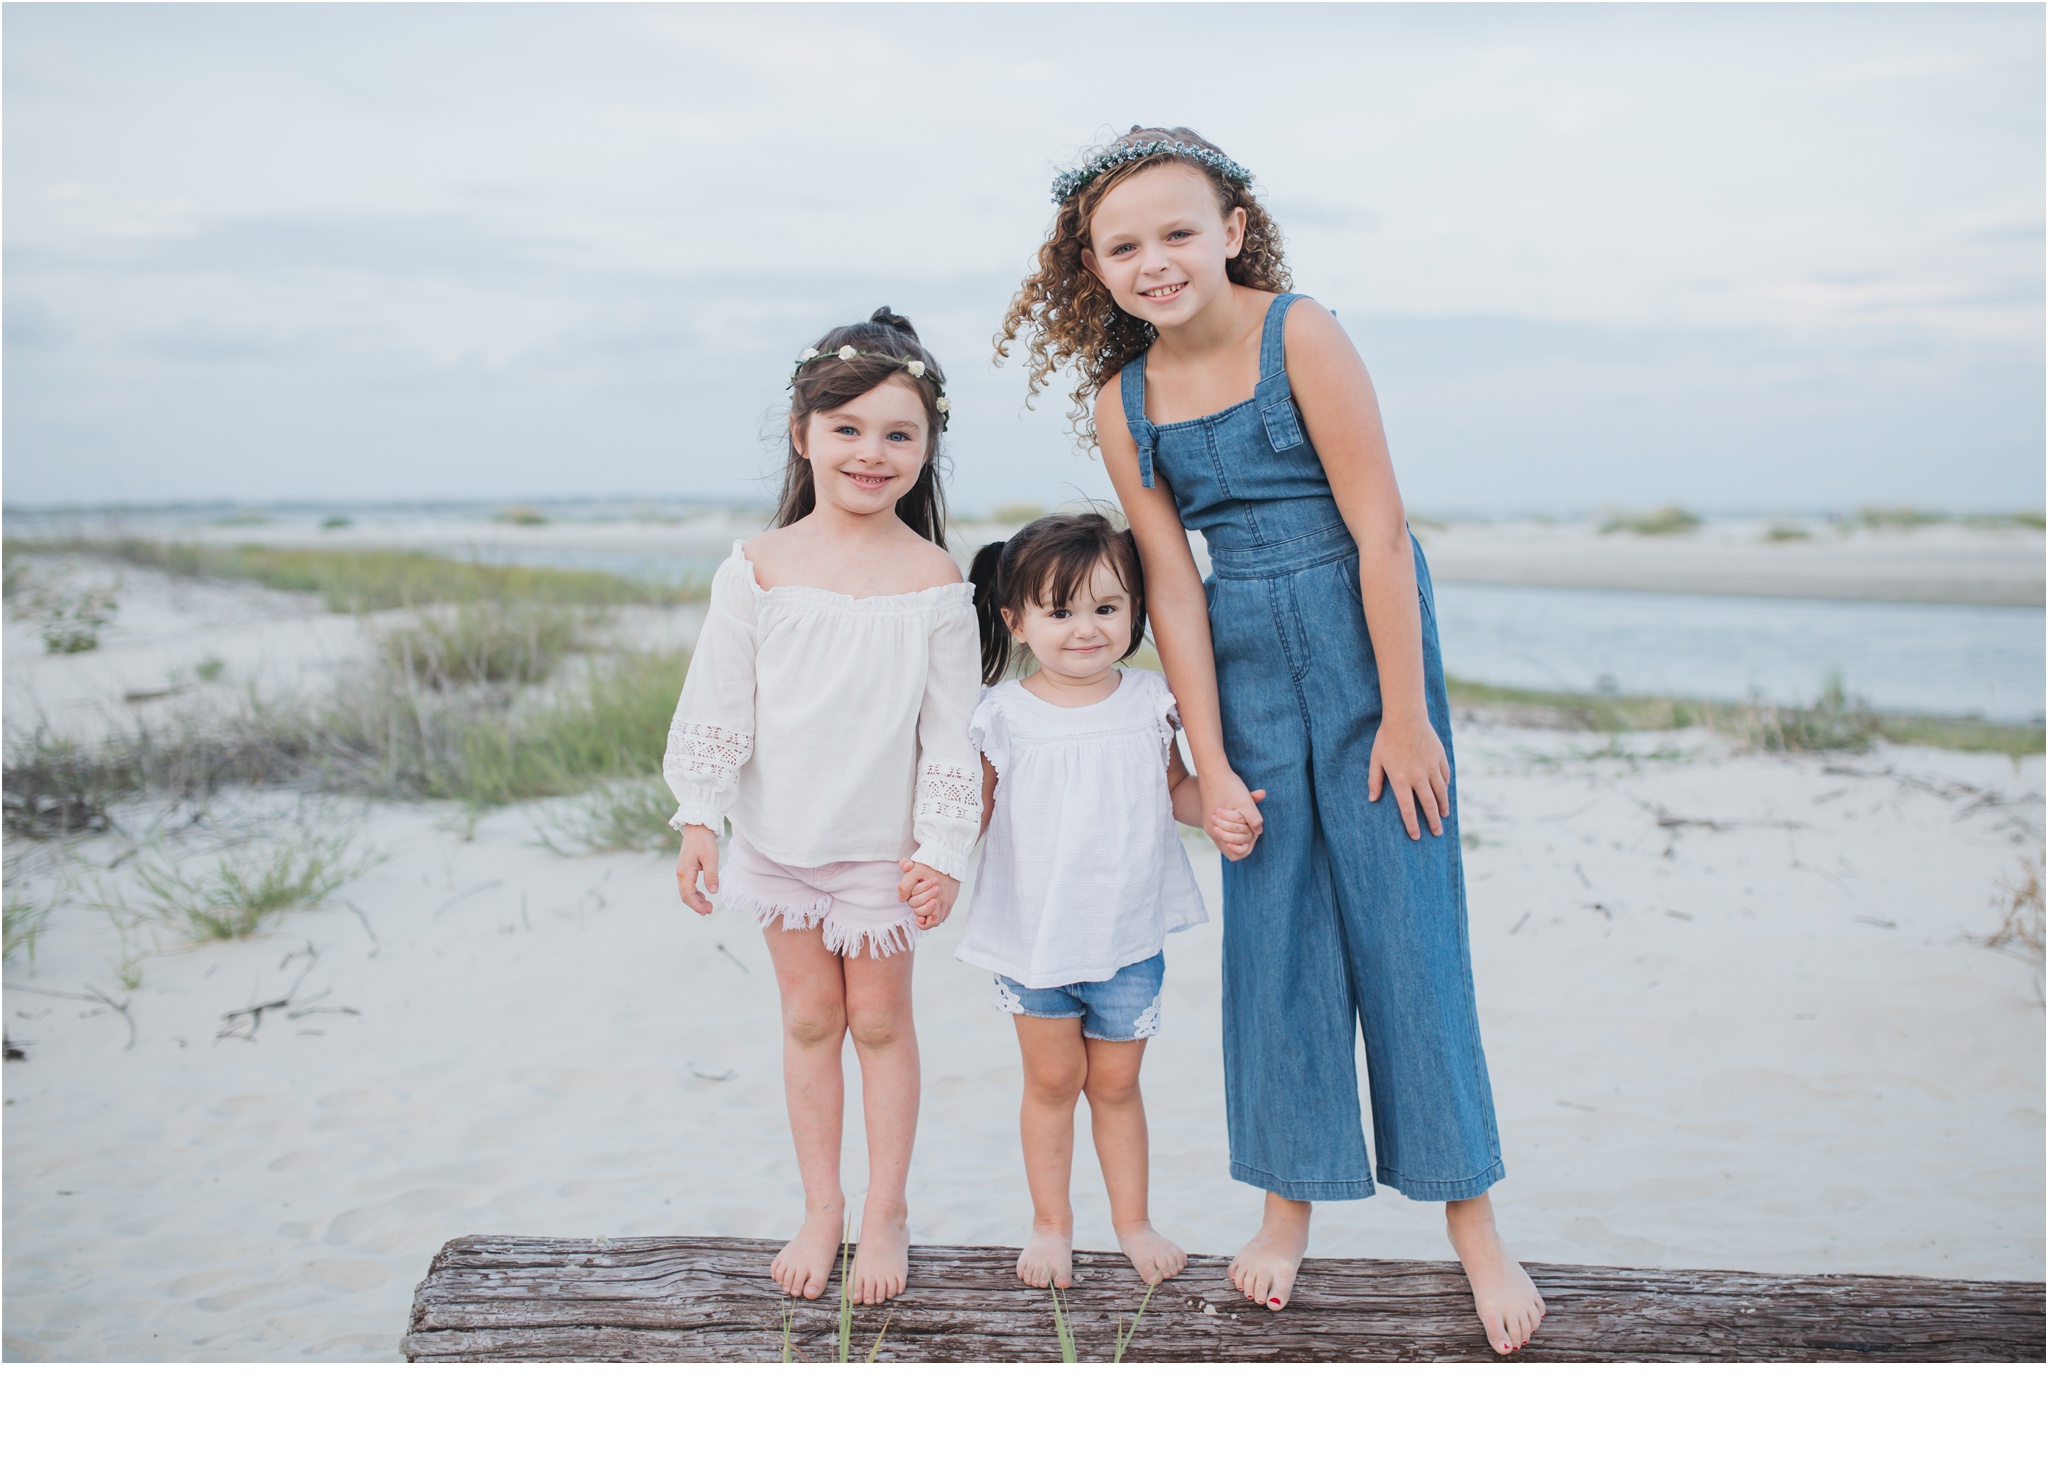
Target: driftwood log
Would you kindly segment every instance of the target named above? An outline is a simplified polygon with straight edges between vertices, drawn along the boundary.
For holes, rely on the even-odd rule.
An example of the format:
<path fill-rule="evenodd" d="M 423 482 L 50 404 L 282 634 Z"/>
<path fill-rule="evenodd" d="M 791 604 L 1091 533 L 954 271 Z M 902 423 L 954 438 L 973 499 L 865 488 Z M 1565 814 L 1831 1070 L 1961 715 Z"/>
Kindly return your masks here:
<path fill-rule="evenodd" d="M 819 1300 L 788 1303 L 767 1273 L 778 1242 L 735 1238 L 564 1239 L 472 1235 L 445 1244 L 418 1288 L 403 1351 L 413 1361 L 780 1361 L 785 1329 L 797 1360 L 837 1361 L 839 1316 L 836 1284 Z M 1751 1360 L 2043 1361 L 2045 1340 L 2042 1284 L 1849 1275 L 1814 1276 L 1530 1265 L 1550 1309 L 1538 1336 L 1510 1361 Z M 1181 1275 L 1157 1288 L 1126 1354 L 1126 1362 L 1491 1360 L 1459 1268 L 1446 1263 L 1310 1258 L 1288 1308 L 1277 1315 L 1247 1303 L 1228 1283 L 1224 1257 L 1194 1257 Z M 989 1247 L 913 1247 L 910 1288 L 891 1304 L 853 1309 L 853 1357 L 892 1361 L 1060 1361 L 1051 1300 L 1015 1280 L 1015 1250 Z M 1119 1325 L 1136 1315 L 1146 1290 L 1119 1254 L 1080 1253 L 1065 1307 L 1083 1361 L 1110 1361 Z"/>

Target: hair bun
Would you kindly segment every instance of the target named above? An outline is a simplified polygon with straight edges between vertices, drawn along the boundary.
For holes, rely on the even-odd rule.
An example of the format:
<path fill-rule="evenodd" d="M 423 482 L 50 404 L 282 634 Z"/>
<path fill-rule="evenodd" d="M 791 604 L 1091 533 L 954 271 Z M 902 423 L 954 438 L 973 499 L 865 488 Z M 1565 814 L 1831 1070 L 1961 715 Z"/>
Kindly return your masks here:
<path fill-rule="evenodd" d="M 870 322 L 890 327 L 904 334 L 914 341 L 918 340 L 918 334 L 908 319 L 893 312 L 889 306 L 885 305 L 876 309 L 869 318 Z"/>

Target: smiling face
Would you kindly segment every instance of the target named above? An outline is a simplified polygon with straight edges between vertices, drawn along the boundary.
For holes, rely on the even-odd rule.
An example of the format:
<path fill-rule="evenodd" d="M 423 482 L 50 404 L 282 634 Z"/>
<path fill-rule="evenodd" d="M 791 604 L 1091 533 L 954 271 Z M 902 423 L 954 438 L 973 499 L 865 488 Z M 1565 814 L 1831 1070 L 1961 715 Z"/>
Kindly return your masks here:
<path fill-rule="evenodd" d="M 1245 212 L 1240 207 L 1223 214 L 1214 188 L 1205 173 L 1187 164 L 1173 163 L 1144 170 L 1114 186 L 1101 200 L 1090 219 L 1083 263 L 1110 290 L 1117 307 L 1163 330 L 1185 323 L 1210 303 L 1229 294 L 1226 261 L 1237 256 L 1243 247 Z"/>
<path fill-rule="evenodd" d="M 904 375 L 892 376 L 850 402 L 812 413 L 807 420 L 791 422 L 791 433 L 797 452 L 811 463 L 817 504 L 863 516 L 893 510 L 897 502 L 914 487 L 930 455 L 931 430 L 923 396 Z"/>
<path fill-rule="evenodd" d="M 1112 565 L 1100 559 L 1093 566 L 1082 594 L 1065 606 L 1048 606 L 1029 601 L 1021 613 L 1004 612 L 1004 619 L 1013 635 L 1027 645 L 1049 680 L 1068 685 L 1086 685 L 1101 680 L 1131 648 L 1134 599 Z"/>

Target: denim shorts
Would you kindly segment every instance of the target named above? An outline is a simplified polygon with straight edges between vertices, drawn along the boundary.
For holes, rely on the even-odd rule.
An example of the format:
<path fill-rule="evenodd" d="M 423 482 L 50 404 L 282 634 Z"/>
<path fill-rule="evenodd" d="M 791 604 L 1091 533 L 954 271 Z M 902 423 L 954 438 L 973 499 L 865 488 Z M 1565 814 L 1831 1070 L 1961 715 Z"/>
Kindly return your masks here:
<path fill-rule="evenodd" d="M 1004 1012 L 1042 1018 L 1081 1018 L 1084 1038 L 1120 1042 L 1154 1037 L 1159 1028 L 1164 962 L 1162 953 L 1120 968 L 1107 979 L 1047 988 L 1028 988 L 1000 975 L 995 976 L 995 1007 Z"/>

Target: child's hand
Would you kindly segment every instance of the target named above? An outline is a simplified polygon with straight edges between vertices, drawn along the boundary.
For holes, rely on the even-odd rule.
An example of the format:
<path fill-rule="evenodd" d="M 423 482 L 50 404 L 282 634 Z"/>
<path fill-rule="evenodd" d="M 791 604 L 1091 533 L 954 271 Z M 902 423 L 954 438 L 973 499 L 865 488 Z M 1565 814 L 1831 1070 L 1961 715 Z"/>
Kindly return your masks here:
<path fill-rule="evenodd" d="M 960 882 L 926 865 L 905 859 L 900 864 L 905 873 L 898 886 L 898 897 L 911 906 L 919 930 L 929 930 L 942 923 L 949 915 L 958 893 Z"/>
<path fill-rule="evenodd" d="M 1224 855 L 1233 861 L 1239 861 L 1249 855 L 1258 837 L 1241 811 L 1223 807 L 1213 814 L 1207 826 L 1207 832 Z M 1253 793 L 1254 800 L 1263 800 L 1264 790 Z"/>
<path fill-rule="evenodd" d="M 690 824 L 684 827 L 676 870 L 678 887 L 683 902 L 701 916 L 712 913 L 712 905 L 707 895 L 697 891 L 697 877 L 702 872 L 706 891 L 715 895 L 719 890 L 718 875 L 719 854 L 716 835 L 706 825 Z"/>
<path fill-rule="evenodd" d="M 1209 811 L 1202 825 L 1228 860 L 1237 861 L 1247 857 L 1263 830 L 1263 817 L 1256 806 L 1266 797 L 1265 790 L 1250 790 L 1232 773 L 1228 778 L 1219 778 L 1213 785 L 1205 779 L 1202 786 L 1203 801 Z"/>
<path fill-rule="evenodd" d="M 1405 718 L 1384 718 L 1375 736 L 1369 759 L 1367 800 L 1376 802 L 1384 789 L 1393 795 L 1393 801 L 1411 840 L 1420 840 L 1420 823 L 1426 822 L 1433 836 L 1443 834 L 1442 819 L 1450 817 L 1450 767 L 1442 742 L 1425 716 L 1419 713 Z"/>

